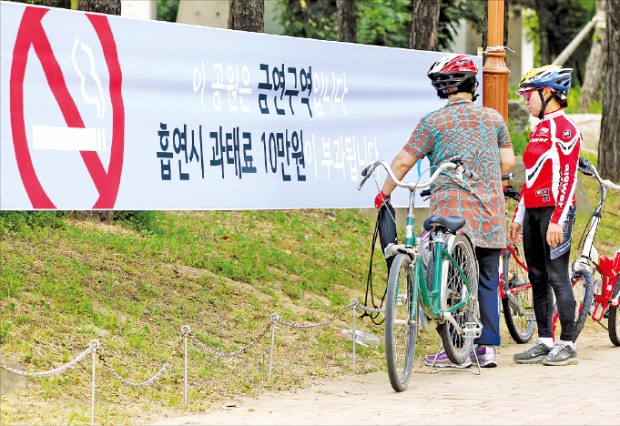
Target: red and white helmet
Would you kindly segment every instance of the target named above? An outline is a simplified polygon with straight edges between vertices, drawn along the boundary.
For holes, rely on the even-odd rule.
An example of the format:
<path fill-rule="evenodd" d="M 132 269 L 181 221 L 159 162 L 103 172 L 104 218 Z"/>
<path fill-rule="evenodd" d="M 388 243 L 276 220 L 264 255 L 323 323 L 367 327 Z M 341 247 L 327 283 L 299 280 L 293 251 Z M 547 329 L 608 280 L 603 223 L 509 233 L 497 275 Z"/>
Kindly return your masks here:
<path fill-rule="evenodd" d="M 469 56 L 460 54 L 453 54 L 440 59 L 431 66 L 428 72 L 428 76 L 431 80 L 432 84 L 439 94 L 447 95 L 458 91 L 459 86 L 464 82 L 471 78 L 475 78 L 478 71 L 476 66 L 473 61 Z"/>

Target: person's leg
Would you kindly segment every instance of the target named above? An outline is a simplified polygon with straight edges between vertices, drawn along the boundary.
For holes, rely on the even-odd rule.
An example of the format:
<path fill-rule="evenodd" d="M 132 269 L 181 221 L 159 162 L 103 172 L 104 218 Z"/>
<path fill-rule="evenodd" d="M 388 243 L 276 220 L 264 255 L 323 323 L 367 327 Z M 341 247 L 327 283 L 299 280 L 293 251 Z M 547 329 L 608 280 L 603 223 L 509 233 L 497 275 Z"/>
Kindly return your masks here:
<path fill-rule="evenodd" d="M 540 219 L 540 209 L 528 209 L 525 214 L 523 226 L 523 239 L 524 253 L 528 270 L 528 277 L 532 286 L 533 300 L 539 338 L 530 348 L 523 352 L 513 355 L 513 360 L 519 363 L 529 364 L 542 362 L 544 357 L 548 355 L 553 344 L 552 332 L 553 298 L 551 287 L 547 283 L 547 274 L 545 261 L 546 255 L 544 250 L 546 235 L 547 223 L 542 223 Z"/>
<path fill-rule="evenodd" d="M 478 295 L 479 302 L 480 320 L 482 327 L 482 333 L 480 337 L 475 340 L 476 347 L 471 356 L 472 363 L 479 363 L 480 367 L 491 368 L 497 366 L 495 349 L 494 346 L 500 345 L 500 332 L 499 325 L 500 321 L 498 285 L 499 285 L 499 258 L 501 253 L 501 249 L 493 249 L 476 247 L 476 256 L 479 268 Z"/>
<path fill-rule="evenodd" d="M 561 326 L 561 333 L 558 341 L 554 342 L 554 345 L 549 354 L 542 359 L 542 364 L 556 366 L 574 364 L 578 363 L 576 346 L 573 340 L 573 336 L 575 328 L 575 316 L 576 304 L 573 291 L 568 274 L 569 259 L 570 253 L 568 252 L 560 257 L 553 260 L 548 259 L 549 280 L 555 294 L 557 307 Z"/>
<path fill-rule="evenodd" d="M 545 240 L 545 250 L 546 254 L 545 259 L 549 285 L 553 290 L 561 327 L 561 334 L 558 341 L 554 342 L 554 345 L 549 354 L 542 359 L 542 363 L 546 365 L 565 365 L 578 363 L 576 347 L 573 341 L 573 337 L 575 326 L 575 314 L 576 304 L 569 276 L 569 264 L 570 250 L 559 257 L 555 259 L 551 260 L 551 248 L 547 245 Z M 551 216 L 551 212 L 544 212 L 542 220 L 548 223 Z"/>
<path fill-rule="evenodd" d="M 552 289 L 555 296 L 555 302 L 558 311 L 561 328 L 560 340 L 566 342 L 571 342 L 574 332 L 574 327 L 576 303 L 569 275 L 570 250 L 559 257 L 552 260 L 550 255 L 551 249 L 545 240 L 543 246 L 545 253 L 545 260 L 548 284 Z M 549 209 L 541 212 L 541 222 L 548 224 L 553 211 Z"/>
<path fill-rule="evenodd" d="M 478 293 L 480 312 L 480 320 L 483 327 L 481 336 L 475 340 L 475 344 L 498 346 L 500 343 L 500 334 L 499 325 L 500 321 L 498 288 L 499 280 L 499 258 L 501 250 L 476 247 L 476 255 L 479 267 L 479 274 Z"/>
<path fill-rule="evenodd" d="M 546 242 L 546 234 L 548 223 L 548 218 L 545 223 L 543 210 L 548 210 L 552 213 L 552 208 L 541 208 L 537 209 L 528 209 L 525 214 L 523 228 L 523 239 L 524 253 L 528 270 L 528 277 L 532 286 L 534 310 L 535 313 L 539 338 L 552 339 L 552 320 L 554 299 L 551 287 L 548 282 L 547 264 L 545 260 L 549 258 L 549 247 Z"/>

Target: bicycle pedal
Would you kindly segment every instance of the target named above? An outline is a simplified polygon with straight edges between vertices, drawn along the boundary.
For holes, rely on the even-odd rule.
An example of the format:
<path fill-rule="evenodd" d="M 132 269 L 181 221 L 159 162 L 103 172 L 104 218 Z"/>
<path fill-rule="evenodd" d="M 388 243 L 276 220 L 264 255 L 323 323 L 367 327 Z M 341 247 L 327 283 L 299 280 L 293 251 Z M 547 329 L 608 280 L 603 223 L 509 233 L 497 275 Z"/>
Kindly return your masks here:
<path fill-rule="evenodd" d="M 466 338 L 475 338 L 473 339 L 480 337 L 482 333 L 482 328 L 478 323 L 474 322 L 467 322 L 463 328 L 463 336 Z"/>

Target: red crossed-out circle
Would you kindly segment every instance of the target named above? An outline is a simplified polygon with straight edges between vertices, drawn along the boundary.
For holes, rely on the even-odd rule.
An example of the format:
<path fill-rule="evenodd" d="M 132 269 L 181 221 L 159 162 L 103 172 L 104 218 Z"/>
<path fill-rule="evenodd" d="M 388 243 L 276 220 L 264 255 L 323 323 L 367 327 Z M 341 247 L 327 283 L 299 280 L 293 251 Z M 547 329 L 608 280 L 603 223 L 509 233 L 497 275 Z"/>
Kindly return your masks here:
<path fill-rule="evenodd" d="M 86 128 L 76 105 L 68 90 L 62 71 L 55 57 L 41 21 L 49 9 L 36 7 L 26 7 L 18 31 L 14 48 L 10 79 L 10 104 L 11 124 L 17 165 L 25 188 L 33 207 L 37 209 L 57 209 L 49 198 L 38 179 L 29 150 L 24 115 L 24 82 L 29 50 L 32 46 L 41 63 L 47 81 L 68 127 L 73 128 Z M 114 207 L 118 192 L 123 164 L 125 117 L 124 104 L 121 91 L 122 85 L 122 75 L 115 41 L 107 17 L 103 15 L 85 14 L 90 21 L 101 43 L 110 78 L 110 99 L 112 107 L 112 137 L 110 159 L 107 173 L 97 153 L 93 151 L 80 151 L 81 156 L 99 194 L 92 209 L 110 209 Z"/>

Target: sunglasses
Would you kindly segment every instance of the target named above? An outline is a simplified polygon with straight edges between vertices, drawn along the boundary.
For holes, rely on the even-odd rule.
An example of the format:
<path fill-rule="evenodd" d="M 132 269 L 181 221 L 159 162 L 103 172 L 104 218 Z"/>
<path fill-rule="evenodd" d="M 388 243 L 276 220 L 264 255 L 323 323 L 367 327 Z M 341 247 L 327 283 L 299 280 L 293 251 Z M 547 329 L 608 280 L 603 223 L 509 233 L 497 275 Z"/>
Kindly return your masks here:
<path fill-rule="evenodd" d="M 532 89 L 526 92 L 523 92 L 522 95 L 526 102 L 529 102 L 532 95 L 536 90 L 537 89 Z"/>

